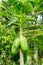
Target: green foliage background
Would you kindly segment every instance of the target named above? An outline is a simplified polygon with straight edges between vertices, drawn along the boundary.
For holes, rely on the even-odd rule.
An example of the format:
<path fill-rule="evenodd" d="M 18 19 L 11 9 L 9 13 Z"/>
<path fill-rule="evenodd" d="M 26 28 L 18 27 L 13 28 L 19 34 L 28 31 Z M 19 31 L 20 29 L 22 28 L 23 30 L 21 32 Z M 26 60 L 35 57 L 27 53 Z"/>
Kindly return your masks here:
<path fill-rule="evenodd" d="M 34 51 L 35 51 L 33 47 L 34 47 L 38 50 L 39 49 L 42 53 L 40 53 L 42 58 L 43 53 L 43 2 L 42 0 L 20 0 L 22 1 L 18 0 L 10 0 L 6 1 L 2 0 L 2 4 L 0 1 L 1 5 L 0 3 L 0 65 L 15 65 L 15 61 L 17 65 L 19 65 L 20 60 L 19 59 L 19 50 L 17 54 L 18 55 L 13 56 L 11 52 L 12 45 L 14 41 L 19 35 L 20 33 L 19 34 L 20 30 L 20 25 L 23 31 L 23 35 L 27 38 L 29 50 L 28 49 L 29 53 L 28 51 L 28 56 L 32 56 L 31 57 L 34 55 Z M 37 20 L 39 15 L 41 15 L 42 17 L 42 19 Z M 28 61 L 27 64 L 25 65 L 28 65 Z"/>

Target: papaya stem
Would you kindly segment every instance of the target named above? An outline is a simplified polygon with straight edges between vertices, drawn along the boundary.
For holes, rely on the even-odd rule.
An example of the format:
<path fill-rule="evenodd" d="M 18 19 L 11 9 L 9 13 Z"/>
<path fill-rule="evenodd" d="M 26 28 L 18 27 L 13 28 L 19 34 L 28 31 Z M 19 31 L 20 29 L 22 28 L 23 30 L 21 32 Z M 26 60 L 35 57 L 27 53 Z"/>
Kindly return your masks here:
<path fill-rule="evenodd" d="M 20 65 L 24 65 L 24 58 L 22 50 L 20 48 Z"/>
<path fill-rule="evenodd" d="M 22 35 L 22 28 L 20 28 L 20 38 Z"/>

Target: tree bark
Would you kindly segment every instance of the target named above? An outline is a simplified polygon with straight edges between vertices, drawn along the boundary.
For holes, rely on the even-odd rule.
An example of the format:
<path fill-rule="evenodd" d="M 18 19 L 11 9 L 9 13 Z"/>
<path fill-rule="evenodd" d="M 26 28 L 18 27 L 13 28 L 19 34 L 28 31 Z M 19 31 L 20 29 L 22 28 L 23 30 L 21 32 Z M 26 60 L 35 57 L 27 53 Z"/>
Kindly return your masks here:
<path fill-rule="evenodd" d="M 24 56 L 22 50 L 20 48 L 20 65 L 24 65 Z M 21 40 L 22 32 L 22 28 L 20 26 L 20 38 Z"/>
<path fill-rule="evenodd" d="M 20 48 L 20 65 L 24 65 L 24 58 L 22 50 Z"/>

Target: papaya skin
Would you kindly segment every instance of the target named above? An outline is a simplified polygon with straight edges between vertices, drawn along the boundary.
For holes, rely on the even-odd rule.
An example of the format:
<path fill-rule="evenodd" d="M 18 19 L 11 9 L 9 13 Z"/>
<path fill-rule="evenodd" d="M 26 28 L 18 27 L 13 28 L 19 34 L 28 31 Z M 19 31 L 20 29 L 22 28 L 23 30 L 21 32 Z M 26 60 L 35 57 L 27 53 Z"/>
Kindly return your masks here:
<path fill-rule="evenodd" d="M 20 47 L 22 51 L 23 52 L 25 52 L 23 53 L 28 52 L 28 48 L 27 39 L 23 36 L 21 34 L 21 37 L 18 37 L 18 38 L 14 40 L 14 42 L 12 46 L 11 52 L 13 53 L 11 54 L 15 54 L 13 55 L 17 54 L 17 53 Z"/>
<path fill-rule="evenodd" d="M 28 51 L 28 47 L 27 40 L 24 36 L 21 36 L 20 41 L 20 45 L 23 52 Z"/>
<path fill-rule="evenodd" d="M 18 50 L 19 46 L 19 38 L 17 38 L 16 40 L 15 38 L 13 45 L 12 44 L 12 49 L 11 50 L 12 54 L 16 54 Z"/>

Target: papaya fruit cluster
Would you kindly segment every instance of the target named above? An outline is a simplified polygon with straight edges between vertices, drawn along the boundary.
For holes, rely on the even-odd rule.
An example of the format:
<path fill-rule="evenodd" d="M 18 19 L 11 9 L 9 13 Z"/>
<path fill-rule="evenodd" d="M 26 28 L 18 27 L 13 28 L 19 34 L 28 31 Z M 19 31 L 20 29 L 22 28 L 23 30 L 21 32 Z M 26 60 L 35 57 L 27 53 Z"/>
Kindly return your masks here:
<path fill-rule="evenodd" d="M 19 48 L 20 47 L 23 52 L 27 52 L 28 48 L 28 46 L 26 38 L 23 36 L 20 37 L 14 40 L 14 42 L 12 46 L 11 52 L 13 53 L 11 54 L 16 54 Z"/>

